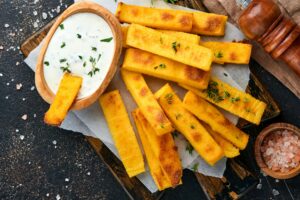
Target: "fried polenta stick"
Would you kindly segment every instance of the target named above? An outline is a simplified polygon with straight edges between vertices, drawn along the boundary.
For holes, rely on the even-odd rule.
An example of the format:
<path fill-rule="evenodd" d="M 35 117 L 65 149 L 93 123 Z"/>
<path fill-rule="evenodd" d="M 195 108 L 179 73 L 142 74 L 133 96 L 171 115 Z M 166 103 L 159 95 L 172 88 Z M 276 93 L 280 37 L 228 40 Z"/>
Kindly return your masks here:
<path fill-rule="evenodd" d="M 197 44 L 193 44 L 186 42 L 179 41 L 176 37 L 162 33 L 153 29 L 143 26 L 135 24 L 131 24 L 128 30 L 126 41 L 126 45 L 130 46 L 168 58 L 188 65 L 194 67 L 201 69 L 205 71 L 209 71 L 213 60 L 213 53 L 210 49 Z"/>
<path fill-rule="evenodd" d="M 82 82 L 82 78 L 77 76 L 72 75 L 66 72 L 63 76 L 62 80 L 60 82 L 59 88 L 55 96 L 54 100 L 49 109 L 45 114 L 44 118 L 44 122 L 47 124 L 55 126 L 59 126 L 62 122 L 66 116 L 71 106 L 76 98 L 79 91 L 81 87 Z"/>
<path fill-rule="evenodd" d="M 207 88 L 210 77 L 210 72 L 205 71 L 192 67 L 186 65 L 154 54 L 144 51 L 137 49 L 131 48 L 127 48 L 122 68 L 132 71 L 137 72 L 148 75 L 167 80 L 189 85 L 201 89 Z"/>
<path fill-rule="evenodd" d="M 201 42 L 201 45 L 211 49 L 214 53 L 214 62 L 221 64 L 227 63 L 242 64 L 248 64 L 250 60 L 251 55 L 252 45 L 243 43 L 229 42 L 222 42 L 211 41 L 207 42 Z"/>
<path fill-rule="evenodd" d="M 123 4 L 125 3 L 120 2 L 117 7 L 116 16 L 119 20 L 121 22 L 141 24 L 142 25 L 154 28 L 168 30 L 173 30 L 177 31 L 190 32 L 192 29 L 193 18 L 193 14 L 186 12 L 177 10 L 163 9 L 145 7 Z"/>
<path fill-rule="evenodd" d="M 136 112 L 137 117 L 139 120 L 148 140 L 150 144 L 150 146 L 154 154 L 157 158 L 159 163 L 160 163 L 162 169 L 171 183 L 172 187 L 174 187 L 180 183 L 181 181 L 182 173 L 182 169 L 180 160 L 174 140 L 172 135 L 171 132 L 160 136 L 157 135 L 147 120 L 144 116 L 140 109 L 137 109 Z"/>
<path fill-rule="evenodd" d="M 120 156 L 122 162 L 124 166 L 129 177 L 132 177 L 145 171 L 143 157 L 136 136 L 132 127 L 124 104 L 120 94 L 118 90 L 115 90 L 100 96 L 99 102 L 102 109 L 114 142 Z"/>

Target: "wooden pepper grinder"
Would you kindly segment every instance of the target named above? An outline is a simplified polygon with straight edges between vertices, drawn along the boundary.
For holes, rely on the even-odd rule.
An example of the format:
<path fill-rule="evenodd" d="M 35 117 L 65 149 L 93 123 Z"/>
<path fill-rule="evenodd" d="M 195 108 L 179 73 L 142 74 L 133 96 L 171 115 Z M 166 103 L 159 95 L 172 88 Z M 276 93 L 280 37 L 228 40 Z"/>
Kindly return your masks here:
<path fill-rule="evenodd" d="M 273 58 L 282 60 L 286 63 L 300 76 L 300 27 L 295 23 L 288 17 L 284 16 L 280 9 L 278 5 L 271 0 L 253 0 L 248 6 L 242 13 L 239 19 L 239 25 L 244 34 L 250 39 L 254 39 L 262 45 L 266 52 L 268 52 Z"/>

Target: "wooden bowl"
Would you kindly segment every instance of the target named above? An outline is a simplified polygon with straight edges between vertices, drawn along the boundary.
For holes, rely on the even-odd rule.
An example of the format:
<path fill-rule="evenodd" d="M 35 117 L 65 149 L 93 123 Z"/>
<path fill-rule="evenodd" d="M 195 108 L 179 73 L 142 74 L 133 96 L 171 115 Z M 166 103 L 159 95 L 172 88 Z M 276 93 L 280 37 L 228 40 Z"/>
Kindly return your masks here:
<path fill-rule="evenodd" d="M 274 133 L 274 131 L 282 130 L 288 130 L 300 136 L 300 129 L 293 125 L 286 123 L 275 123 L 263 129 L 256 139 L 254 148 L 256 161 L 258 165 L 264 173 L 274 178 L 281 179 L 286 179 L 294 177 L 300 173 L 300 164 L 295 168 L 285 173 L 274 171 L 270 169 L 269 169 L 264 160 L 261 153 L 261 147 L 265 138 L 270 134 Z"/>
<path fill-rule="evenodd" d="M 102 83 L 93 94 L 84 98 L 75 100 L 71 108 L 74 110 L 78 110 L 86 107 L 90 105 L 95 102 L 104 91 L 110 82 L 116 72 L 118 61 L 120 57 L 122 49 L 122 36 L 121 27 L 119 22 L 115 16 L 107 10 L 98 4 L 90 2 L 80 2 L 72 5 L 59 16 L 46 36 L 38 58 L 37 67 L 36 65 L 35 81 L 36 87 L 40 95 L 44 100 L 50 104 L 53 102 L 55 95 L 49 88 L 45 80 L 43 62 L 44 64 L 44 57 L 47 50 L 49 44 L 56 30 L 63 21 L 70 16 L 74 14 L 84 12 L 88 12 L 96 14 L 103 18 L 107 22 L 110 27 L 112 31 L 115 43 L 113 59 L 106 76 Z"/>

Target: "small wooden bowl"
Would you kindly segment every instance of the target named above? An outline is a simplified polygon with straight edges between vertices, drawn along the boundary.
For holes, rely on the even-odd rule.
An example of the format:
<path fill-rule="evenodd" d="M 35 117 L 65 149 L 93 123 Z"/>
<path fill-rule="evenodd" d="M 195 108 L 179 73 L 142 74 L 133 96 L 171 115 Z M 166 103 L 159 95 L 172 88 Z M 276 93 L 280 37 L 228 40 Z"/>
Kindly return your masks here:
<path fill-rule="evenodd" d="M 263 129 L 256 139 L 254 148 L 256 161 L 258 165 L 264 173 L 274 178 L 281 179 L 286 179 L 294 177 L 300 173 L 300 164 L 295 168 L 285 173 L 274 171 L 270 169 L 269 169 L 264 160 L 261 153 L 261 147 L 265 138 L 270 134 L 274 133 L 274 131 L 282 130 L 288 130 L 300 136 L 300 129 L 293 125 L 286 123 L 275 123 Z"/>
<path fill-rule="evenodd" d="M 38 59 L 35 76 L 35 82 L 37 90 L 43 99 L 50 104 L 53 102 L 55 95 L 49 88 L 45 80 L 43 62 L 44 64 L 44 57 L 52 37 L 59 26 L 65 19 L 74 14 L 84 12 L 88 12 L 96 14 L 103 18 L 109 25 L 112 31 L 115 43 L 114 55 L 110 66 L 106 76 L 102 83 L 99 87 L 94 93 L 87 97 L 80 99 L 76 99 L 71 108 L 74 110 L 78 110 L 86 107 L 90 105 L 95 102 L 104 91 L 110 82 L 116 72 L 118 61 L 120 57 L 122 49 L 122 36 L 121 27 L 119 22 L 115 16 L 107 10 L 98 4 L 90 2 L 82 2 L 76 3 L 71 6 L 60 15 L 55 22 L 45 38 L 44 43 L 41 49 Z"/>

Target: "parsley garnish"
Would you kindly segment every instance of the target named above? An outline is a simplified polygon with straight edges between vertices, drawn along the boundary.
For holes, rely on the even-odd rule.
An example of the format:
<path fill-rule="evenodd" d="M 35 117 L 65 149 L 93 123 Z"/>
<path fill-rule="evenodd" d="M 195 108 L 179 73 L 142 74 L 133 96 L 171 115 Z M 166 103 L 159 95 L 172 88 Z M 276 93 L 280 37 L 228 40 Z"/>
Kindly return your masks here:
<path fill-rule="evenodd" d="M 192 169 L 194 172 L 198 172 L 198 169 L 199 163 L 195 163 L 192 167 Z"/>
<path fill-rule="evenodd" d="M 194 148 L 193 147 L 190 143 L 187 143 L 186 150 L 187 151 L 188 151 L 191 156 L 193 153 Z"/>
<path fill-rule="evenodd" d="M 163 0 L 167 3 L 169 3 L 174 4 L 179 0 Z"/>
<path fill-rule="evenodd" d="M 226 98 L 230 97 L 230 93 L 228 91 L 224 91 L 224 97 Z"/>
<path fill-rule="evenodd" d="M 97 60 L 98 61 L 99 61 L 102 55 L 100 54 L 99 53 Z"/>
<path fill-rule="evenodd" d="M 66 43 L 64 42 L 63 41 L 60 47 L 63 48 L 66 46 Z"/>
<path fill-rule="evenodd" d="M 163 40 L 161 36 L 160 39 L 160 43 L 163 44 Z"/>
<path fill-rule="evenodd" d="M 106 38 L 99 41 L 103 42 L 109 42 L 114 38 L 112 37 L 108 38 Z"/>
<path fill-rule="evenodd" d="M 96 47 L 92 47 L 92 51 L 97 51 L 97 48 Z"/>
<path fill-rule="evenodd" d="M 195 126 L 193 125 L 190 126 L 191 129 L 195 129 Z"/>
<path fill-rule="evenodd" d="M 67 61 L 67 59 L 63 58 L 64 59 L 60 59 L 59 62 L 62 63 Z"/>
<path fill-rule="evenodd" d="M 169 93 L 165 95 L 165 99 L 167 100 L 168 104 L 172 104 L 173 98 L 173 94 L 171 93 Z"/>
<path fill-rule="evenodd" d="M 240 97 L 234 97 L 236 98 L 232 97 L 230 100 L 232 104 L 233 103 L 240 101 Z"/>
<path fill-rule="evenodd" d="M 81 39 L 83 37 L 79 34 L 77 34 L 77 38 Z"/>
<path fill-rule="evenodd" d="M 215 57 L 218 58 L 222 58 L 223 57 L 223 53 L 220 51 L 216 53 L 215 52 Z"/>
<path fill-rule="evenodd" d="M 160 127 L 163 128 L 164 128 L 164 124 L 160 124 Z"/>
<path fill-rule="evenodd" d="M 64 24 L 60 24 L 59 26 L 61 30 L 64 30 Z"/>
<path fill-rule="evenodd" d="M 182 116 L 180 113 L 178 114 L 175 115 L 176 120 L 177 120 Z"/>
<path fill-rule="evenodd" d="M 84 58 L 80 55 L 78 56 L 81 61 L 82 59 Z"/>
<path fill-rule="evenodd" d="M 100 71 L 100 69 L 96 67 L 96 59 L 90 56 L 89 62 L 90 61 L 92 65 L 92 70 L 88 72 L 88 75 L 92 77 L 96 72 Z"/>
<path fill-rule="evenodd" d="M 217 103 L 225 99 L 224 98 L 224 97 L 219 94 L 218 83 L 214 81 L 210 81 L 208 85 L 208 88 L 205 90 L 204 90 L 207 94 L 207 96 L 215 102 Z"/>
<path fill-rule="evenodd" d="M 86 60 L 83 64 L 83 67 L 86 67 Z"/>
<path fill-rule="evenodd" d="M 180 48 L 180 43 L 177 43 L 176 41 L 172 43 L 172 47 L 175 52 L 176 54 L 178 50 L 177 48 Z"/>
<path fill-rule="evenodd" d="M 71 73 L 71 69 L 70 71 L 69 66 L 70 68 L 69 63 L 68 64 L 67 62 L 65 67 L 63 66 L 59 68 L 64 72 L 66 72 Z"/>
<path fill-rule="evenodd" d="M 244 103 L 248 103 L 250 101 L 249 98 L 245 97 L 244 99 Z"/>
<path fill-rule="evenodd" d="M 223 75 L 227 77 L 229 75 L 227 73 L 223 73 Z"/>
<path fill-rule="evenodd" d="M 159 68 L 161 69 L 165 69 L 166 67 L 166 65 L 162 63 L 160 64 L 159 65 L 154 67 L 155 70 Z"/>
<path fill-rule="evenodd" d="M 43 63 L 47 66 L 49 66 L 50 63 L 47 61 L 46 61 Z"/>

